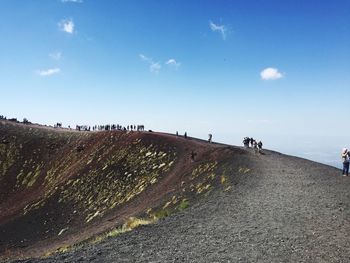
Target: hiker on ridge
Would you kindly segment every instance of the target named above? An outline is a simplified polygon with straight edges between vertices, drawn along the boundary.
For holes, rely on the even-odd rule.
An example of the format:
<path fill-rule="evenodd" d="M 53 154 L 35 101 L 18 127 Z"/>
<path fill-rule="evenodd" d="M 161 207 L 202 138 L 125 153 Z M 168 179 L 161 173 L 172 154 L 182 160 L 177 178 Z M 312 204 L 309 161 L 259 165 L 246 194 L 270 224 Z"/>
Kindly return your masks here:
<path fill-rule="evenodd" d="M 260 140 L 257 145 L 258 147 L 258 152 L 261 153 L 263 144 Z"/>
<path fill-rule="evenodd" d="M 207 135 L 209 136 L 208 141 L 210 143 L 212 143 L 212 134 Z"/>
<path fill-rule="evenodd" d="M 257 140 L 253 140 L 252 147 L 254 148 L 254 152 L 257 153 L 258 153 L 258 145 L 256 141 Z"/>
<path fill-rule="evenodd" d="M 249 144 L 250 138 L 249 137 L 245 137 L 243 140 L 244 147 L 249 148 Z"/>
<path fill-rule="evenodd" d="M 342 175 L 344 176 L 348 176 L 349 172 L 349 158 L 350 154 L 347 148 L 344 148 L 341 155 L 343 164 L 343 168 Z"/>

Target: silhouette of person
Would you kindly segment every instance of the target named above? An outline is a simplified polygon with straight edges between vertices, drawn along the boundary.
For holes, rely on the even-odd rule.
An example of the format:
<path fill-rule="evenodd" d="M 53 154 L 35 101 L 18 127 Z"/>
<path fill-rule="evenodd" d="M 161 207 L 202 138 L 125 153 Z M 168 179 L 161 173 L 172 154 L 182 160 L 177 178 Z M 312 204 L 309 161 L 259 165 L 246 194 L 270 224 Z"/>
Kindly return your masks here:
<path fill-rule="evenodd" d="M 263 144 L 260 140 L 257 145 L 258 147 L 258 152 L 261 153 Z"/>
<path fill-rule="evenodd" d="M 341 155 L 343 164 L 343 168 L 342 175 L 344 176 L 348 176 L 349 174 L 349 152 L 347 148 L 344 148 Z"/>

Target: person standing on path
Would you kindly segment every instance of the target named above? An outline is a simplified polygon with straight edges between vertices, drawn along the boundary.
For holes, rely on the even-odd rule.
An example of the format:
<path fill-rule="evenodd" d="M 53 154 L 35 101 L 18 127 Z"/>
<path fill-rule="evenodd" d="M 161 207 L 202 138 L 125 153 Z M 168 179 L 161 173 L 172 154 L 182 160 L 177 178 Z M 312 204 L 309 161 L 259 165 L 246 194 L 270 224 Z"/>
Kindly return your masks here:
<path fill-rule="evenodd" d="M 257 140 L 253 140 L 252 146 L 254 150 L 254 153 L 257 154 L 258 152 L 258 145 L 256 141 Z"/>
<path fill-rule="evenodd" d="M 258 152 L 261 153 L 262 152 L 262 148 L 263 144 L 260 140 L 257 145 L 258 147 Z"/>
<path fill-rule="evenodd" d="M 341 155 L 343 164 L 343 168 L 342 175 L 344 176 L 348 176 L 349 172 L 349 152 L 347 148 L 344 148 Z"/>

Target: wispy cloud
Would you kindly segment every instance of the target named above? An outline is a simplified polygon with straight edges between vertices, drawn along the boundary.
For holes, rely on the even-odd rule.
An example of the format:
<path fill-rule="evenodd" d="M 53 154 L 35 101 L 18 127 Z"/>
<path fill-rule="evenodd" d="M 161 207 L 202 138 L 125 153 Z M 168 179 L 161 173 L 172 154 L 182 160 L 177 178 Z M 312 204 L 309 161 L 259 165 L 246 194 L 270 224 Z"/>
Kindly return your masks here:
<path fill-rule="evenodd" d="M 62 57 L 62 52 L 60 51 L 56 51 L 54 52 L 49 54 L 49 57 L 53 59 L 53 60 L 57 60 L 57 61 L 61 59 Z"/>
<path fill-rule="evenodd" d="M 146 56 L 142 54 L 139 55 L 140 59 L 148 63 L 149 64 L 149 68 L 150 72 L 158 74 L 161 69 L 161 65 L 160 62 L 154 62 L 153 59 Z"/>
<path fill-rule="evenodd" d="M 58 24 L 60 30 L 70 34 L 73 34 L 75 29 L 75 25 L 72 19 L 63 19 L 65 20 L 61 20 Z"/>
<path fill-rule="evenodd" d="M 60 73 L 61 69 L 60 71 L 60 68 L 51 68 L 53 69 L 39 70 L 38 69 L 37 74 L 44 77 L 50 76 Z"/>
<path fill-rule="evenodd" d="M 139 55 L 139 56 L 142 60 L 147 62 L 151 61 L 151 59 L 142 54 Z"/>
<path fill-rule="evenodd" d="M 159 62 L 154 62 L 156 63 L 151 63 L 150 66 L 150 71 L 153 73 L 159 73 L 159 72 L 161 68 L 161 66 Z"/>
<path fill-rule="evenodd" d="M 62 3 L 83 3 L 83 0 L 61 0 Z"/>
<path fill-rule="evenodd" d="M 227 33 L 227 29 L 225 25 L 220 25 L 216 24 L 211 21 L 209 21 L 209 25 L 210 29 L 214 32 L 219 32 L 221 35 L 224 41 L 226 39 Z"/>
<path fill-rule="evenodd" d="M 169 59 L 165 64 L 169 66 L 175 67 L 176 69 L 180 67 L 181 63 L 176 61 L 175 59 Z"/>
<path fill-rule="evenodd" d="M 276 68 L 273 68 L 269 67 L 261 71 L 260 75 L 263 80 L 274 80 L 282 78 L 284 75 L 283 73 L 279 72 L 280 71 Z"/>

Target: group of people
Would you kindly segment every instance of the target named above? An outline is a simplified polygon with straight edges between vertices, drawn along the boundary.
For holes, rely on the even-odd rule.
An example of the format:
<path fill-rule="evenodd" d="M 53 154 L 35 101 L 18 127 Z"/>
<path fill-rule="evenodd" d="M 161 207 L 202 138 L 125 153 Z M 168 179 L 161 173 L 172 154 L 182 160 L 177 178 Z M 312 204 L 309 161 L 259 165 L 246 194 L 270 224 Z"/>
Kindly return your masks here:
<path fill-rule="evenodd" d="M 262 148 L 263 144 L 262 141 L 257 142 L 257 140 L 256 140 L 252 137 L 245 137 L 243 140 L 243 145 L 247 148 L 251 148 L 249 147 L 253 148 L 256 153 L 262 153 Z"/>
<path fill-rule="evenodd" d="M 105 125 L 95 125 L 91 127 L 92 126 L 84 125 L 76 125 L 75 130 L 80 131 L 109 131 L 113 130 L 126 131 L 144 131 L 144 125 L 130 125 L 124 126 L 117 124 L 109 124 Z M 54 126 L 54 128 L 62 128 L 62 123 L 56 123 Z M 68 129 L 71 129 L 70 125 L 69 127 L 68 125 Z"/>
<path fill-rule="evenodd" d="M 16 119 L 18 118 L 7 118 L 6 116 L 2 115 L 0 115 L 0 120 L 6 120 L 14 122 L 20 122 Z M 25 118 L 24 120 L 26 120 Z"/>
<path fill-rule="evenodd" d="M 211 143 L 212 143 L 212 139 L 213 135 L 212 134 L 208 134 L 208 142 Z M 185 132 L 183 137 L 186 139 L 187 139 L 187 132 Z M 175 133 L 178 138 L 179 134 L 177 130 L 176 133 Z"/>
<path fill-rule="evenodd" d="M 342 151 L 341 156 L 343 165 L 343 169 L 342 174 L 344 176 L 348 176 L 349 174 L 349 169 L 350 157 L 350 153 L 348 149 L 346 148 L 345 147 Z"/>
<path fill-rule="evenodd" d="M 187 132 L 184 133 L 184 138 L 187 139 Z M 179 135 L 178 131 L 176 131 L 176 137 L 180 136 Z"/>
<path fill-rule="evenodd" d="M 58 123 L 54 124 L 54 128 L 62 128 L 62 123 L 56 122 Z"/>
<path fill-rule="evenodd" d="M 2 115 L 0 115 L 0 120 L 5 120 L 18 123 L 21 123 L 18 119 L 17 121 L 17 118 L 7 118 L 6 116 Z M 30 120 L 29 122 L 27 118 L 23 118 L 23 119 L 22 123 L 24 124 L 31 124 Z"/>

